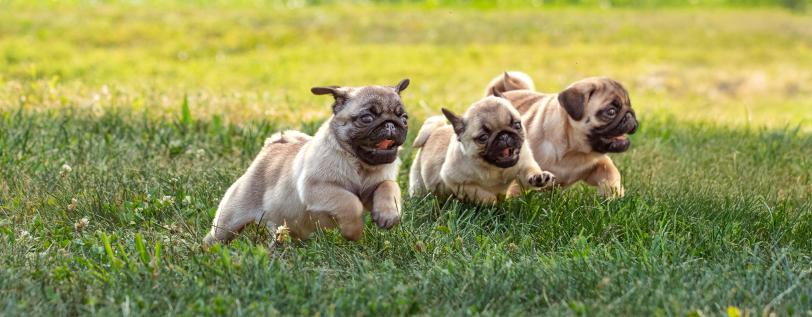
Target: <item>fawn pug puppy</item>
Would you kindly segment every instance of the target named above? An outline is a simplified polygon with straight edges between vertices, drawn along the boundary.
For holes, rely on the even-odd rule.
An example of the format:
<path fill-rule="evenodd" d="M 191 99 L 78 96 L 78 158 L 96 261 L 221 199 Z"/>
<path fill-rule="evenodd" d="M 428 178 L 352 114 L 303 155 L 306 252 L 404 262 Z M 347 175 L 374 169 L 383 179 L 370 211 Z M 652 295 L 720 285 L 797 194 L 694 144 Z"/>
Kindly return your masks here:
<path fill-rule="evenodd" d="M 461 117 L 443 107 L 442 112 L 451 125 L 447 125 L 443 117 L 437 116 L 428 118 L 420 130 L 413 146 L 419 150 L 410 171 L 410 183 L 409 192 L 412 197 L 432 192 L 440 196 L 452 195 L 463 200 L 486 204 L 493 203 L 506 194 L 515 195 L 520 191 L 507 192 L 514 180 L 524 187 L 543 187 L 552 183 L 554 177 L 551 173 L 542 171 L 533 158 L 532 153 L 524 139 L 525 135 L 520 115 L 507 100 L 498 96 L 487 97 L 473 104 Z"/>
<path fill-rule="evenodd" d="M 210 233 L 204 239 L 204 245 L 230 240 L 249 222 L 264 224 L 274 232 L 278 226 L 285 224 L 289 227 L 291 236 L 302 240 L 318 227 L 327 228 L 337 226 L 343 237 L 349 240 L 359 240 L 363 229 L 363 209 L 370 210 L 374 221 L 379 227 L 388 229 L 399 223 L 401 203 L 400 189 L 396 182 L 400 162 L 397 154 L 407 135 L 407 116 L 399 94 L 410 84 L 407 78 L 394 87 L 381 86 L 347 87 L 330 86 L 311 88 L 312 93 L 319 95 L 331 94 L 334 98 L 333 114 L 319 129 L 313 137 L 297 131 L 287 131 L 277 134 L 266 140 L 264 147 L 245 173 L 228 189 L 217 210 Z"/>
<path fill-rule="evenodd" d="M 529 89 L 504 89 L 509 86 L 506 82 L 522 81 L 528 75 L 516 76 L 512 73 L 506 73 L 497 77 L 489 84 L 488 88 L 504 95 L 522 115 L 533 156 L 539 164 L 556 175 L 556 184 L 565 187 L 580 181 L 584 181 L 593 186 L 597 186 L 600 195 L 609 198 L 615 198 L 624 196 L 624 189 L 621 184 L 621 175 L 607 153 L 620 153 L 626 151 L 630 145 L 629 134 L 634 134 L 639 126 L 626 89 L 617 81 L 603 77 L 592 77 L 575 82 L 559 93 L 555 94 L 540 93 Z M 492 83 L 503 81 L 501 86 Z"/>

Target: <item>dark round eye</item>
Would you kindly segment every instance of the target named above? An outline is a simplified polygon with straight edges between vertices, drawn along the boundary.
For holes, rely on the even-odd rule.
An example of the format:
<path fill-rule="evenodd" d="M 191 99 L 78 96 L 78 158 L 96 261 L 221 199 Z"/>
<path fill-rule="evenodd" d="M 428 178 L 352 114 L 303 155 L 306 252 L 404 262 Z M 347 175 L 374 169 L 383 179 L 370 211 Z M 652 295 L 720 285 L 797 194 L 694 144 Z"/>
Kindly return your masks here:
<path fill-rule="evenodd" d="M 611 108 L 606 111 L 606 115 L 610 117 L 614 117 L 617 113 L 617 109 L 613 108 Z"/>
<path fill-rule="evenodd" d="M 513 128 L 517 130 L 521 129 L 522 126 L 520 121 L 515 121 L 513 124 Z"/>
<path fill-rule="evenodd" d="M 366 114 L 362 116 L 358 119 L 363 123 L 368 124 L 373 122 L 374 120 L 374 116 L 370 114 Z"/>
<path fill-rule="evenodd" d="M 483 144 L 487 142 L 489 138 L 487 134 L 482 134 L 476 138 L 476 142 Z"/>
<path fill-rule="evenodd" d="M 408 118 L 409 118 L 407 114 L 406 113 L 402 113 L 404 114 L 400 114 L 402 115 L 400 116 L 404 124 L 408 122 Z"/>

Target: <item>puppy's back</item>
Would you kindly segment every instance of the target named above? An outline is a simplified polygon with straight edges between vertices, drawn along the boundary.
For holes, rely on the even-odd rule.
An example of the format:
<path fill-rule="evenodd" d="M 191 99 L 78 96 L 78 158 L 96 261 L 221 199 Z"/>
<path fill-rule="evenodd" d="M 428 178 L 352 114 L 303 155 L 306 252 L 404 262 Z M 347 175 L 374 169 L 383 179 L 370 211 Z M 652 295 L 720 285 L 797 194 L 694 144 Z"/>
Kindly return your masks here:
<path fill-rule="evenodd" d="M 523 115 L 533 108 L 537 103 L 549 95 L 544 94 L 533 91 L 527 90 L 512 90 L 514 91 L 509 91 L 503 94 L 519 112 L 519 113 Z"/>
<path fill-rule="evenodd" d="M 273 191 L 277 189 L 277 185 L 281 182 L 292 181 L 293 166 L 294 160 L 299 151 L 307 144 L 307 140 L 300 138 L 296 138 L 287 135 L 289 131 L 287 131 L 278 136 L 276 134 L 267 139 L 263 148 L 249 167 L 244 176 L 244 181 L 235 183 L 235 195 L 241 196 L 243 203 L 248 202 L 252 208 L 258 208 L 262 206 L 263 197 L 265 192 L 269 190 Z"/>

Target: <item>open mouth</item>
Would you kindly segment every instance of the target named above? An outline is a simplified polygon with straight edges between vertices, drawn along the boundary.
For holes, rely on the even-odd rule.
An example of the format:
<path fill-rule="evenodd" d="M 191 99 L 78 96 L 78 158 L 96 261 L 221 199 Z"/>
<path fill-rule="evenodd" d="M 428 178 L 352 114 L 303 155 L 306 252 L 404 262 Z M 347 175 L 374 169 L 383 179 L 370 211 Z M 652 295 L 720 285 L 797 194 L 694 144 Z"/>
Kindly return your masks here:
<path fill-rule="evenodd" d="M 365 163 L 373 165 L 393 163 L 396 160 L 399 146 L 399 142 L 393 139 L 385 138 L 371 145 L 358 145 L 356 149 L 357 154 Z"/>
<path fill-rule="evenodd" d="M 384 139 L 371 146 L 360 146 L 370 154 L 376 155 L 379 154 L 388 154 L 397 150 L 398 145 L 396 141 L 391 139 Z"/>
<path fill-rule="evenodd" d="M 502 168 L 508 168 L 514 166 L 518 161 L 520 149 L 511 147 L 506 147 L 488 156 L 486 160 L 495 166 Z"/>
<path fill-rule="evenodd" d="M 625 152 L 629 148 L 630 144 L 629 138 L 627 134 L 622 134 L 622 135 L 607 137 L 600 137 L 599 139 L 600 141 L 597 150 L 601 152 L 611 152 L 616 153 Z"/>
<path fill-rule="evenodd" d="M 500 158 L 503 159 L 509 159 L 515 156 L 516 156 L 517 152 L 519 152 L 512 148 L 505 148 L 500 151 Z"/>
<path fill-rule="evenodd" d="M 384 139 L 375 145 L 375 149 L 382 150 L 389 150 L 395 147 L 395 141 L 391 139 Z"/>
<path fill-rule="evenodd" d="M 620 142 L 624 142 L 628 141 L 628 136 L 625 134 L 621 135 L 620 135 L 612 137 L 601 137 L 601 139 L 605 142 L 609 143 Z"/>

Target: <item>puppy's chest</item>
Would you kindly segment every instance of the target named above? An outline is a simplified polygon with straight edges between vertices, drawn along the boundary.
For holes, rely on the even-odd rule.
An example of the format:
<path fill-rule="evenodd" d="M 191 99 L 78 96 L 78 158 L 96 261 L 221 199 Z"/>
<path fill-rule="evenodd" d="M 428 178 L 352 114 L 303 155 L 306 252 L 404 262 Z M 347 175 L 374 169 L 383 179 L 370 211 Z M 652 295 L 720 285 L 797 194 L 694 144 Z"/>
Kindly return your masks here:
<path fill-rule="evenodd" d="M 393 163 L 377 166 L 373 168 L 361 168 L 353 170 L 346 170 L 347 172 L 344 179 L 346 182 L 347 188 L 351 188 L 356 195 L 360 197 L 366 196 L 370 192 L 375 190 L 381 182 L 388 180 L 395 180 L 397 175 L 399 160 Z"/>
<path fill-rule="evenodd" d="M 595 159 L 581 155 L 565 155 L 560 157 L 553 151 L 542 152 L 535 156 L 535 157 L 541 168 L 554 174 L 557 180 L 557 183 L 563 186 L 568 186 L 585 178 L 594 166 Z"/>
<path fill-rule="evenodd" d="M 501 191 L 503 187 L 509 186 L 512 181 L 515 180 L 517 172 L 514 168 L 503 169 L 499 168 L 486 168 L 484 169 L 471 169 L 475 174 L 473 177 L 481 187 L 484 187 Z"/>

